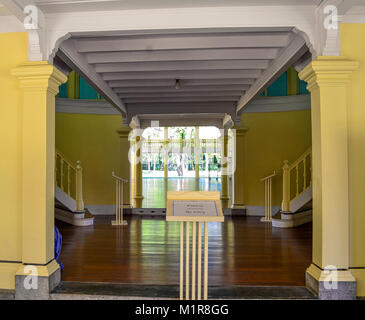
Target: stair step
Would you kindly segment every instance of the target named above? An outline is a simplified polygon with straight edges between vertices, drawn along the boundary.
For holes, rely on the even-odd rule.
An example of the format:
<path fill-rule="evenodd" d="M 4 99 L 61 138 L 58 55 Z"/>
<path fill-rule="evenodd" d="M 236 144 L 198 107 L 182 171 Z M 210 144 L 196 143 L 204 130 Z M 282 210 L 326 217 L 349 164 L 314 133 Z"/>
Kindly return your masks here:
<path fill-rule="evenodd" d="M 308 210 L 296 213 L 285 213 L 281 212 L 280 217 L 274 216 L 272 220 L 272 225 L 273 227 L 284 228 L 290 228 L 299 226 L 312 221 L 312 209 L 311 209 L 309 210 Z"/>
<path fill-rule="evenodd" d="M 93 225 L 94 221 L 94 217 L 88 212 L 82 213 L 75 213 L 68 210 L 63 209 L 55 207 L 55 218 L 58 220 L 77 226 L 88 226 Z"/>

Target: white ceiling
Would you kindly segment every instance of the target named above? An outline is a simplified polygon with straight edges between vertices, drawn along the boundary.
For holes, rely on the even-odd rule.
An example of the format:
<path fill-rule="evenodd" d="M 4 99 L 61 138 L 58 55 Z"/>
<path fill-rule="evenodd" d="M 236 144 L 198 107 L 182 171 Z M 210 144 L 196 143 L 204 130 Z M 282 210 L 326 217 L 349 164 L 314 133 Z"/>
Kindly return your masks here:
<path fill-rule="evenodd" d="M 303 5 L 312 5 L 317 6 L 322 0 L 71 0 L 15 0 L 22 6 L 33 3 L 40 7 L 43 12 L 48 13 L 76 11 L 112 10 L 147 9 L 174 8 L 207 7 L 218 7 L 241 6 L 264 6 Z"/>

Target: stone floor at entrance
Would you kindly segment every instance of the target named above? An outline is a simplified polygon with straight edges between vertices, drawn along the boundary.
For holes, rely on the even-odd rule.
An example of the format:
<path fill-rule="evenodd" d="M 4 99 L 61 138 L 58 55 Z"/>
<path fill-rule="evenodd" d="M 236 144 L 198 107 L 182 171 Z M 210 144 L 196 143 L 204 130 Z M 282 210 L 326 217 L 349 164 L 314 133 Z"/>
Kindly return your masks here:
<path fill-rule="evenodd" d="M 179 281 L 179 223 L 168 223 L 162 218 L 126 216 L 129 225 L 122 227 L 111 227 L 112 216 L 96 216 L 94 226 L 84 227 L 74 227 L 58 221 L 55 221 L 63 237 L 62 251 L 59 260 L 64 266 L 62 273 L 62 281 L 122 283 L 127 284 L 155 285 L 177 285 Z M 309 223 L 293 229 L 277 229 L 259 221 L 259 217 L 227 217 L 224 224 L 214 223 L 209 223 L 209 285 L 290 286 L 304 286 L 305 269 L 310 265 L 312 253 L 312 225 Z"/>

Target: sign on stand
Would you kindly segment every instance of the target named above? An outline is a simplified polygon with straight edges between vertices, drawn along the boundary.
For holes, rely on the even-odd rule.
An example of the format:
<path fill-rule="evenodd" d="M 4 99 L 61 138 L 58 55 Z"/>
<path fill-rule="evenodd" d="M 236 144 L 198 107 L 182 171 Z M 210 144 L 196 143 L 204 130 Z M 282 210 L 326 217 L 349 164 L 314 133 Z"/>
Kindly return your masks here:
<path fill-rule="evenodd" d="M 208 222 L 224 222 L 224 218 L 220 200 L 220 192 L 186 191 L 168 191 L 167 196 L 166 221 L 171 221 L 180 222 L 180 299 L 193 300 L 202 298 L 202 233 L 204 233 L 204 249 L 203 288 L 203 299 L 208 299 Z M 190 275 L 190 243 L 191 245 L 191 257 L 192 261 L 191 266 L 191 278 Z M 190 231 L 192 223 L 192 235 L 190 238 Z M 185 279 L 185 295 L 184 292 L 184 277 Z M 185 241 L 184 238 L 184 227 L 185 229 Z M 184 264 L 185 266 L 185 277 L 184 274 Z M 184 241 L 185 243 L 185 253 L 184 250 Z"/>

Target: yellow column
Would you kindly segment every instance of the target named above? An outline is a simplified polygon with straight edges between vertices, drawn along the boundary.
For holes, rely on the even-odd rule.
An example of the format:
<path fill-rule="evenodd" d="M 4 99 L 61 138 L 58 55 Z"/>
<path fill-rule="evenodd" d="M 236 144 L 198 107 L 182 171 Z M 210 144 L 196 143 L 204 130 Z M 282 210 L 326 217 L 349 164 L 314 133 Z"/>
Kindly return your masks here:
<path fill-rule="evenodd" d="M 131 164 L 129 158 L 129 153 L 130 143 L 128 139 L 131 129 L 128 127 L 121 127 L 117 132 L 120 138 L 120 172 L 119 170 L 120 177 L 128 180 L 128 183 L 123 184 L 123 208 L 131 208 L 131 193 L 130 195 L 132 177 L 131 176 Z"/>
<path fill-rule="evenodd" d="M 331 297 L 335 290 L 324 290 L 320 283 L 328 279 L 328 274 L 324 271 L 325 267 L 331 269 L 336 268 L 339 287 L 349 292 L 355 281 L 349 270 L 349 201 L 348 178 L 348 139 L 347 106 L 347 87 L 350 82 L 350 74 L 358 68 L 358 63 L 342 57 L 318 57 L 299 73 L 300 78 L 308 83 L 308 89 L 311 93 L 312 123 L 312 151 L 313 199 L 313 263 L 307 270 L 306 278 L 308 286 L 317 291 L 320 297 Z"/>
<path fill-rule="evenodd" d="M 30 62 L 13 69 L 12 74 L 17 77 L 23 94 L 22 140 L 22 265 L 36 265 L 38 274 L 47 277 L 59 269 L 58 265 L 54 260 L 54 193 L 55 125 L 55 96 L 58 92 L 59 85 L 66 81 L 67 77 L 48 62 Z M 17 275 L 28 275 L 23 266 L 18 269 Z"/>
<path fill-rule="evenodd" d="M 225 136 L 221 137 L 222 144 L 221 148 L 222 152 L 221 160 L 222 158 L 221 165 L 221 199 L 223 209 L 228 207 L 229 196 L 228 193 L 228 145 L 229 139 L 227 130 L 224 130 L 224 135 Z"/>
<path fill-rule="evenodd" d="M 141 208 L 142 206 L 143 195 L 142 194 L 143 190 L 142 189 L 142 151 L 141 153 L 142 145 L 142 130 L 140 129 L 136 129 L 134 130 L 135 134 L 135 138 L 134 136 L 135 142 L 135 148 L 134 169 L 134 199 L 135 207 L 137 208 Z"/>
<path fill-rule="evenodd" d="M 199 131 L 199 127 L 197 126 L 195 126 L 194 143 L 194 149 L 195 167 L 195 190 L 198 191 L 199 191 L 199 181 L 200 177 L 199 170 L 200 156 L 200 152 L 199 147 L 200 149 Z"/>
<path fill-rule="evenodd" d="M 233 197 L 232 202 L 232 209 L 245 209 L 244 202 L 244 190 L 243 186 L 244 176 L 244 151 L 245 135 L 248 129 L 241 127 L 235 127 L 233 130 L 233 141 L 232 145 L 233 149 L 234 164 L 233 173 L 233 184 L 232 193 Z"/>
<path fill-rule="evenodd" d="M 164 179 L 165 197 L 165 206 L 166 208 L 166 203 L 168 188 L 168 149 L 168 127 L 164 127 Z"/>

